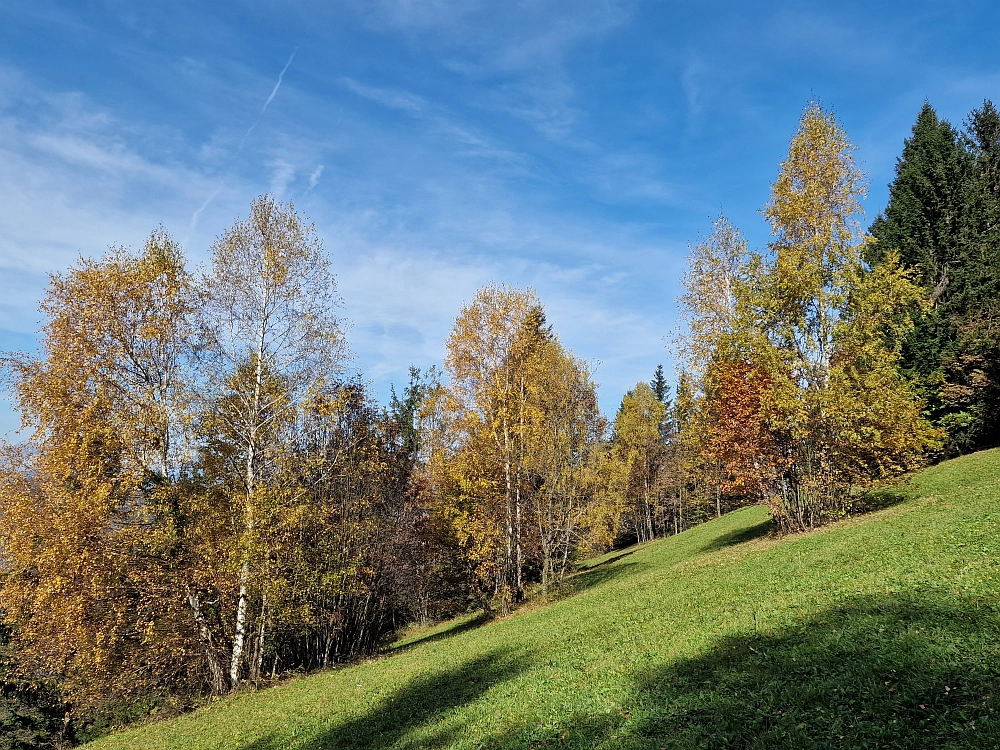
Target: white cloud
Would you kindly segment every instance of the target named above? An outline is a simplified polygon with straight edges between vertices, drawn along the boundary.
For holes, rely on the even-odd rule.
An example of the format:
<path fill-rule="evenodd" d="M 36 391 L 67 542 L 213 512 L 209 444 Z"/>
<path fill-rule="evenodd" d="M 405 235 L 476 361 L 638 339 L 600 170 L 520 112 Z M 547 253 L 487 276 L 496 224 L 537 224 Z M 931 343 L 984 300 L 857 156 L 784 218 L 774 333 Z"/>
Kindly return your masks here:
<path fill-rule="evenodd" d="M 287 186 L 294 180 L 296 168 L 291 164 L 283 159 L 277 159 L 271 163 L 271 172 L 270 191 L 272 195 L 279 199 L 283 199 Z"/>
<path fill-rule="evenodd" d="M 324 168 L 324 164 L 319 164 L 315 169 L 310 175 L 309 180 L 308 190 L 312 190 L 316 187 L 323 172 Z"/>
<path fill-rule="evenodd" d="M 264 105 L 267 113 L 242 151 L 235 146 L 261 100 L 245 93 L 233 94 L 250 115 L 202 101 L 205 120 L 196 142 L 129 120 L 76 94 L 51 94 L 26 86 L 20 105 L 0 111 L 0 189 L 15 198 L 0 207 L 0 270 L 20 268 L 17 288 L 41 293 L 45 272 L 64 269 L 78 253 L 97 254 L 113 242 L 138 245 L 157 224 L 188 231 L 183 240 L 197 262 L 211 243 L 265 186 L 278 196 L 290 197 L 315 220 L 330 250 L 353 328 L 348 337 L 366 376 L 374 378 L 383 396 L 390 381 L 403 382 L 410 363 L 425 367 L 441 361 L 445 338 L 461 305 L 491 279 L 537 288 L 562 339 L 582 357 L 602 362 L 598 374 L 608 409 L 616 407 L 620 392 L 662 359 L 662 308 L 672 306 L 666 251 L 637 228 L 548 204 L 555 182 L 589 180 L 595 193 L 610 200 L 641 194 L 654 201 L 670 202 L 675 190 L 643 162 L 643 154 L 608 155 L 575 134 L 579 115 L 576 91 L 563 63 L 566 52 L 590 34 L 613 28 L 617 10 L 602 21 L 597 11 L 557 28 L 454 40 L 438 49 L 470 61 L 468 80 L 495 75 L 494 96 L 468 102 L 420 88 L 420 93 L 333 75 L 341 90 L 308 92 L 278 80 Z M 576 149 L 574 170 L 560 173 L 496 124 L 498 111 L 524 121 L 547 138 Z M 36 324 L 30 291 L 0 305 L 0 322 L 30 334 Z M 422 8 L 399 5 L 396 20 L 429 29 L 460 26 L 481 9 L 475 2 L 447 11 L 451 20 L 439 25 L 418 18 Z M 233 87 L 219 70 L 182 60 L 179 65 L 197 74 L 202 95 Z M 345 92 L 409 117 L 378 115 Z M 249 90 L 269 79 L 241 72 Z M 612 176 L 598 185 L 603 159 Z M 659 314 L 649 317 L 644 311 L 659 305 Z"/>
<path fill-rule="evenodd" d="M 5 71 L 4 107 L 0 113 L 0 204 L 0 270 L 8 280 L 13 272 L 23 274 L 15 286 L 0 297 L 0 314 L 7 329 L 32 334 L 35 323 L 34 304 L 45 285 L 46 273 L 66 268 L 80 255 L 99 255 L 112 244 L 139 245 L 160 222 L 175 230 L 187 227 L 193 210 L 205 210 L 205 196 L 221 194 L 214 178 L 184 164 L 152 159 L 136 145 L 156 136 L 153 132 L 138 134 L 134 126 L 116 120 L 112 114 L 77 95 L 47 93 L 9 71 Z"/>

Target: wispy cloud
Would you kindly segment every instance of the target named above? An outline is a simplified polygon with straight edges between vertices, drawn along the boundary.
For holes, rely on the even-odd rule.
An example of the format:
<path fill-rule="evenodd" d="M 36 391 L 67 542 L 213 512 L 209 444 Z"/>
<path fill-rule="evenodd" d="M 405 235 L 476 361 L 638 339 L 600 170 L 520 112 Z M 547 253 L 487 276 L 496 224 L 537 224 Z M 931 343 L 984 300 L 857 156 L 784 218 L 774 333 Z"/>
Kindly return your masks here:
<path fill-rule="evenodd" d="M 204 211 L 217 196 L 221 189 L 221 187 L 216 189 L 211 194 L 192 215 L 189 226 L 189 233 L 193 232 L 196 230 L 198 219 Z"/>
<path fill-rule="evenodd" d="M 4 235 L 0 250 L 0 265 L 5 268 L 16 267 L 44 272 L 69 262 L 75 254 L 99 253 L 111 243 L 136 241 L 158 223 L 177 218 L 180 206 L 211 190 L 212 180 L 186 164 L 163 157 L 170 149 L 153 149 L 154 157 L 144 149 L 164 138 L 156 129 L 147 131 L 125 123 L 81 95 L 46 91 L 8 71 L 2 71 L 4 107 L 0 107 L 0 192 L 6 197 L 0 204 L 0 223 Z"/>
<path fill-rule="evenodd" d="M 294 179 L 296 171 L 294 165 L 282 159 L 277 159 L 271 163 L 271 171 L 270 193 L 280 200 L 283 196 L 288 186 Z"/>
<path fill-rule="evenodd" d="M 236 152 L 229 158 L 229 162 L 243 151 L 246 140 L 259 124 L 268 107 L 275 98 L 283 82 L 283 78 L 293 61 L 298 48 L 296 47 L 280 72 L 277 80 L 271 92 L 262 106 L 260 114 L 252 125 L 248 129 L 240 140 Z M 291 180 L 294 176 L 294 167 L 286 162 L 279 162 L 272 173 L 271 190 L 275 195 L 280 197 Z M 218 186 L 192 215 L 189 224 L 189 235 L 196 230 L 200 216 L 218 195 L 222 188 Z"/>
<path fill-rule="evenodd" d="M 320 163 L 310 175 L 307 192 L 313 190 L 317 185 L 324 170 L 324 165 Z"/>
<path fill-rule="evenodd" d="M 393 109 L 403 110 L 412 113 L 417 113 L 423 110 L 426 102 L 420 97 L 409 93 L 366 85 L 348 77 L 340 77 L 339 83 L 353 93 L 371 101 Z"/>
<path fill-rule="evenodd" d="M 483 107 L 502 112 L 530 123 L 550 141 L 586 149 L 586 143 L 572 132 L 580 114 L 573 77 L 569 74 L 569 56 L 584 44 L 605 36 L 628 23 L 637 4 L 636 0 L 557 0 L 547 3 L 517 3 L 500 6 L 478 0 L 436 0 L 424 3 L 407 0 L 382 0 L 368 17 L 371 23 L 405 31 L 408 43 L 422 46 L 446 68 L 476 86 L 473 101 Z"/>

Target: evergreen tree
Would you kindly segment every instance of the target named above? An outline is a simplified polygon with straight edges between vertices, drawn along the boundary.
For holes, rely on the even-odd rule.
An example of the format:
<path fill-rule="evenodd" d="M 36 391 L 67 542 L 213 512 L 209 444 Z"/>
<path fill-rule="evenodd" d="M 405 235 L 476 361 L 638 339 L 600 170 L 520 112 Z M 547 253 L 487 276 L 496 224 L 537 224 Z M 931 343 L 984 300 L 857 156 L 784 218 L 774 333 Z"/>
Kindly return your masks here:
<path fill-rule="evenodd" d="M 960 134 L 946 121 L 939 119 L 933 107 L 925 101 L 913 127 L 912 136 L 905 141 L 901 157 L 897 160 L 895 181 L 890 185 L 890 199 L 884 213 L 877 217 L 869 231 L 878 241 L 868 249 L 868 261 L 879 263 L 891 249 L 897 250 L 904 266 L 916 269 L 918 282 L 928 289 L 937 290 L 934 298 L 939 298 L 947 288 L 952 267 L 960 258 L 966 224 L 964 186 L 972 161 L 962 142 Z"/>
<path fill-rule="evenodd" d="M 669 399 L 669 387 L 665 377 L 662 364 L 658 364 L 653 377 L 650 382 L 650 386 L 657 400 L 662 403 L 667 403 Z"/>
<path fill-rule="evenodd" d="M 426 397 L 438 383 L 439 378 L 437 368 L 433 366 L 425 373 L 415 366 L 409 366 L 409 381 L 400 397 L 392 385 L 388 416 L 398 425 L 400 445 L 412 458 L 416 457 L 420 447 L 419 432 L 419 410 Z"/>
<path fill-rule="evenodd" d="M 654 375 L 649 384 L 654 396 L 664 407 L 664 418 L 660 425 L 661 441 L 667 442 L 673 432 L 673 424 L 670 418 L 672 406 L 672 400 L 670 396 L 671 389 L 665 377 L 662 364 L 658 364 Z"/>
<path fill-rule="evenodd" d="M 944 381 L 944 363 L 954 348 L 957 331 L 947 307 L 949 287 L 959 271 L 964 223 L 959 218 L 966 214 L 963 190 L 971 164 L 958 132 L 947 122 L 940 119 L 931 105 L 925 101 L 896 165 L 896 178 L 890 186 L 890 199 L 884 213 L 877 217 L 869 231 L 876 241 L 867 249 L 868 261 L 876 266 L 893 250 L 898 252 L 902 265 L 914 274 L 914 278 L 925 290 L 934 308 L 916 316 L 914 329 L 904 344 L 901 364 L 915 379 L 935 422 L 941 424 L 950 411 L 942 395 L 941 385 Z"/>
<path fill-rule="evenodd" d="M 989 100 L 972 112 L 966 122 L 965 141 L 968 152 L 975 161 L 966 181 L 969 227 L 963 272 L 948 304 L 958 332 L 954 356 L 948 361 L 950 392 L 963 408 L 963 422 L 970 423 L 966 433 L 970 448 L 987 447 L 1000 444 L 1000 330 L 996 327 L 1000 308 L 1000 115 Z"/>
<path fill-rule="evenodd" d="M 931 307 L 916 316 L 914 328 L 904 342 L 901 365 L 913 376 L 935 422 L 949 432 L 948 451 L 957 454 L 997 443 L 999 373 L 995 371 L 1000 342 L 992 322 L 1000 288 L 1000 199 L 1000 116 L 989 101 L 970 115 L 964 134 L 957 131 L 925 102 L 896 166 L 896 178 L 890 186 L 890 203 L 869 229 L 876 242 L 869 246 L 866 259 L 875 266 L 894 250 L 925 291 Z"/>

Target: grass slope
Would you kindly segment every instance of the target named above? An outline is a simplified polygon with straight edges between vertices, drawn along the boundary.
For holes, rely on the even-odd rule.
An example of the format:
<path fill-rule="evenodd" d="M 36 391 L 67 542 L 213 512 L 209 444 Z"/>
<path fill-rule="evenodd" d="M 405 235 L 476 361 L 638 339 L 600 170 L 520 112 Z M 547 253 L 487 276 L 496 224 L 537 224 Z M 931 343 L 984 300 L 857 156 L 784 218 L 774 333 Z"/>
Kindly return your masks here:
<path fill-rule="evenodd" d="M 468 618 L 416 637 L 388 657 L 299 680 L 256 694 L 235 697 L 171 721 L 146 725 L 93 743 L 92 748 L 245 748 L 255 750 L 342 748 L 455 748 L 907 747 L 1000 747 L 1000 537 L 1000 451 L 989 451 L 945 463 L 917 475 L 894 506 L 811 533 L 779 540 L 763 537 L 767 513 L 760 507 L 748 508 L 671 538 L 596 560 L 577 579 L 577 594 L 481 627 Z"/>

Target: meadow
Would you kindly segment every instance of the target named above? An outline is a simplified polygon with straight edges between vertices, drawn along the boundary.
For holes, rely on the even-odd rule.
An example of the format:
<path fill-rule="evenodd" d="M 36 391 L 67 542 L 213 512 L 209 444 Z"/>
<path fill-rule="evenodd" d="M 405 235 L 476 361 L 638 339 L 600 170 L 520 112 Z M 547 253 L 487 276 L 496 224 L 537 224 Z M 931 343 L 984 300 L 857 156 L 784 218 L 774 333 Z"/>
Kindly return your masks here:
<path fill-rule="evenodd" d="M 257 750 L 340 748 L 508 748 L 889 747 L 900 748 L 1000 746 L 1000 626 L 998 568 L 1000 509 L 1000 449 L 949 460 L 874 498 L 875 509 L 809 533 L 776 537 L 763 507 L 747 507 L 673 537 L 622 550 L 584 563 L 565 595 L 546 602 L 537 599 L 509 617 L 486 622 L 474 614 L 406 635 L 379 657 L 360 664 L 299 678 L 263 691 L 227 697 L 191 714 L 148 724 L 91 743 L 91 749 L 238 748 Z"/>

